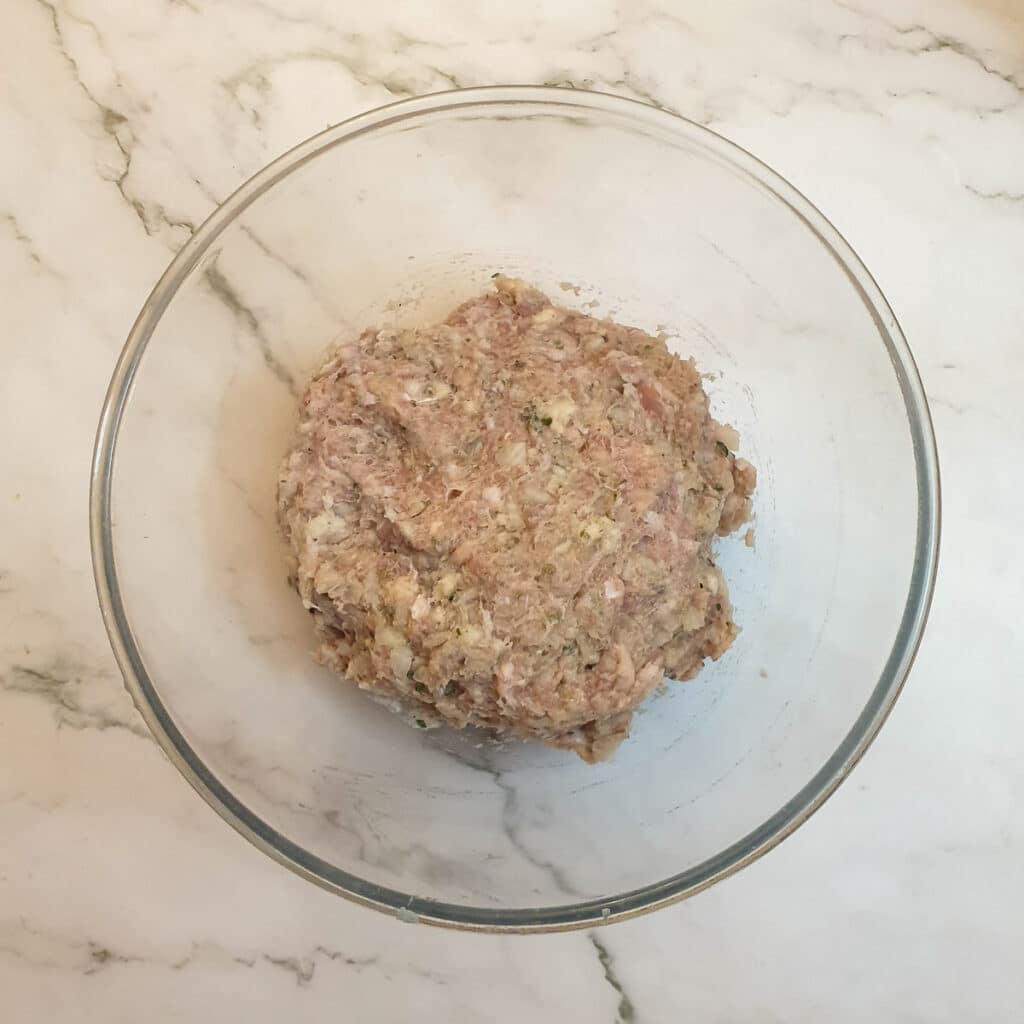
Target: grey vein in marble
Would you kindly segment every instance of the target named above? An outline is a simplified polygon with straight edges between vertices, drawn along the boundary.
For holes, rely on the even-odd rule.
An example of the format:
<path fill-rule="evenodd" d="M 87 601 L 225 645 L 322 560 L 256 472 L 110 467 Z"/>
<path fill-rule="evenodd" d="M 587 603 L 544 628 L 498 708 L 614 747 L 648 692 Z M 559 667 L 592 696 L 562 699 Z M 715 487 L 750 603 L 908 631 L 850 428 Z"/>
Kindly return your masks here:
<path fill-rule="evenodd" d="M 444 755 L 468 768 L 484 774 L 492 779 L 495 785 L 504 795 L 502 815 L 502 830 L 512 846 L 531 864 L 549 876 L 558 890 L 569 898 L 579 899 L 583 896 L 572 883 L 563 868 L 549 860 L 539 856 L 531 849 L 519 833 L 518 810 L 518 796 L 515 786 L 505 779 L 505 773 L 491 765 L 485 750 L 479 752 L 479 760 L 474 760 L 459 754 L 452 750 L 445 750 Z"/>
<path fill-rule="evenodd" d="M 1020 192 L 1005 190 L 995 190 L 989 191 L 978 188 L 966 182 L 962 185 L 967 191 L 982 199 L 989 200 L 999 200 L 1011 203 L 1016 203 L 1024 201 L 1024 191 Z"/>
<path fill-rule="evenodd" d="M 186 954 L 177 958 L 120 951 L 97 939 L 74 940 L 30 925 L 22 918 L 17 923 L 0 924 L 0 959 L 7 958 L 21 961 L 35 969 L 57 971 L 69 969 L 88 977 L 116 968 L 143 965 L 155 966 L 176 972 L 184 971 L 193 966 L 223 962 L 250 970 L 262 963 L 293 976 L 297 987 L 308 987 L 313 982 L 319 964 L 337 964 L 358 971 L 376 966 L 381 959 L 376 955 L 358 957 L 317 944 L 309 953 L 298 954 L 257 951 L 232 951 L 212 943 L 193 943 Z"/>
<path fill-rule="evenodd" d="M 835 5 L 858 15 L 869 22 L 882 25 L 896 35 L 899 40 L 906 40 L 905 44 L 888 40 L 873 38 L 873 42 L 906 53 L 921 54 L 946 51 L 952 52 L 976 65 L 988 75 L 996 77 L 1019 92 L 1024 91 L 1024 79 L 993 67 L 978 50 L 953 37 L 938 33 L 919 23 L 903 25 L 843 0 L 833 0 Z M 851 33 L 841 33 L 838 37 L 840 42 L 846 39 L 865 39 L 862 35 Z M 909 36 L 923 37 L 923 41 L 919 43 L 908 41 Z"/>
<path fill-rule="evenodd" d="M 203 272 L 212 293 L 216 296 L 257 342 L 262 359 L 266 367 L 273 376 L 282 383 L 293 396 L 298 398 L 299 394 L 298 386 L 292 374 L 274 352 L 270 342 L 261 327 L 257 315 L 241 298 L 216 263 L 210 263 Z"/>
<path fill-rule="evenodd" d="M 41 267 L 43 262 L 29 235 L 23 231 L 16 216 L 11 213 L 1 213 L 0 219 L 7 227 L 14 239 L 22 246 L 32 262 Z"/>
<path fill-rule="evenodd" d="M 619 999 L 617 1011 L 616 1024 L 629 1024 L 636 1019 L 634 1006 L 617 975 L 614 961 L 605 944 L 592 932 L 589 936 L 590 942 L 596 951 L 605 979 L 618 995 Z"/>
<path fill-rule="evenodd" d="M 141 721 L 120 684 L 93 670 L 74 668 L 59 659 L 44 667 L 12 663 L 0 676 L 0 691 L 36 698 L 54 708 L 54 717 L 58 725 L 76 729 L 122 729 L 149 741 L 150 734 Z"/>

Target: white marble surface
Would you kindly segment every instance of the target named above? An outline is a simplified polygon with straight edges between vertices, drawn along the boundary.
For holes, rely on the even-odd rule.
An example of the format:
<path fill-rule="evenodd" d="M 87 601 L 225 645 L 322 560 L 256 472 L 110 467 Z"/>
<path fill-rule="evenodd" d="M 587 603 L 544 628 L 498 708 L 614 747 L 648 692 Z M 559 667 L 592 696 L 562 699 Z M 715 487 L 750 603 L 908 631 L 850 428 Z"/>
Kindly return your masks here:
<path fill-rule="evenodd" d="M 380 3 L 316 0 L 7 0 L 0 49 L 1 466 L 0 604 L 0 1002 L 4 1021 L 336 1020 L 853 1021 L 1003 1021 L 1017 1018 L 1024 1000 L 1019 964 L 1024 941 L 1024 772 L 1021 610 L 1024 572 L 1009 529 L 1023 496 L 1015 471 L 1024 422 L 1012 399 L 1024 384 L 1024 12 L 1016 0 L 745 2 Z M 272 863 L 226 827 L 192 792 L 150 740 L 122 690 L 95 608 L 84 515 L 94 422 L 112 364 L 138 307 L 171 255 L 218 201 L 270 158 L 320 128 L 398 95 L 506 81 L 572 83 L 647 98 L 703 122 L 760 155 L 802 189 L 842 230 L 880 281 L 916 352 L 935 417 L 945 481 L 944 561 L 929 632 L 911 680 L 888 725 L 856 774 L 812 821 L 761 862 L 686 904 L 598 932 L 526 938 L 473 936 L 407 926 L 321 892 Z"/>

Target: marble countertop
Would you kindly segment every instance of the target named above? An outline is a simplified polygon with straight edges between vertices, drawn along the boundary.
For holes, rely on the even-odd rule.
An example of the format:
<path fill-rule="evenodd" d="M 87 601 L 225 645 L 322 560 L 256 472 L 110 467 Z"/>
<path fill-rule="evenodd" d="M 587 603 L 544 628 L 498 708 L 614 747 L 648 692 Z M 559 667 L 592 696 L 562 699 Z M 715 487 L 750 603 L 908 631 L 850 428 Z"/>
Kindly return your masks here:
<path fill-rule="evenodd" d="M 1017 0 L 834 0 L 826 3 L 672 0 L 495 4 L 302 0 L 8 0 L 0 46 L 0 335 L 3 339 L 0 591 L 0 1000 L 4 1021 L 336 1020 L 563 1021 L 991 1021 L 1015 1019 L 1024 1001 L 1018 961 L 1024 944 L 1024 746 L 1021 742 L 1024 573 L 1008 526 L 1023 498 L 1015 471 L 1024 423 L 1014 398 L 1024 389 L 1024 12 Z M 944 472 L 944 555 L 930 628 L 905 694 L 865 761 L 821 812 L 765 859 L 687 903 L 593 933 L 498 938 L 412 927 L 332 897 L 280 868 L 230 830 L 199 800 L 149 738 L 121 686 L 94 602 L 85 513 L 93 429 L 112 365 L 140 304 L 172 255 L 220 200 L 276 154 L 325 126 L 399 96 L 508 81 L 575 84 L 651 100 L 710 126 L 771 163 L 828 214 L 873 271 L 910 338 L 932 406 Z"/>

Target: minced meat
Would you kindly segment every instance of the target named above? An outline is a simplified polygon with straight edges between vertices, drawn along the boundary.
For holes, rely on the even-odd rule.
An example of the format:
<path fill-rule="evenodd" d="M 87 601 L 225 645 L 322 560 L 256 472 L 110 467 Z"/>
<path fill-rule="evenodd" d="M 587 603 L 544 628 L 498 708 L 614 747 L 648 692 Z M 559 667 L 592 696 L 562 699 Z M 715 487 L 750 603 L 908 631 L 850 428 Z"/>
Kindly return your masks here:
<path fill-rule="evenodd" d="M 713 420 L 695 364 L 669 353 L 663 341 L 639 330 L 553 306 L 543 294 L 519 280 L 496 276 L 495 291 L 461 305 L 442 323 L 413 330 L 370 330 L 342 344 L 312 380 L 302 400 L 298 440 L 283 464 L 279 489 L 279 520 L 291 550 L 294 581 L 316 627 L 320 661 L 420 727 L 473 725 L 574 750 L 587 761 L 605 759 L 628 733 L 632 711 L 665 677 L 686 680 L 727 649 L 737 633 L 724 581 L 712 558 L 711 541 L 748 521 L 756 470 L 734 454 L 736 431 Z"/>

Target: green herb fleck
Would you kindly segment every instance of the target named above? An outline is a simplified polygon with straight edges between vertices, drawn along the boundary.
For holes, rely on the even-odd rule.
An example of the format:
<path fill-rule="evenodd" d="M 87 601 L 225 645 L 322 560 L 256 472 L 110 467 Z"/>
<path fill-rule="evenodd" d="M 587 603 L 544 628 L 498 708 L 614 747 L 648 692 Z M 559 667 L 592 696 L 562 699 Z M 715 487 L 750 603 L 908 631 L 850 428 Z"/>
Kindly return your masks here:
<path fill-rule="evenodd" d="M 455 680 L 449 680 L 445 686 L 442 694 L 446 697 L 452 697 L 458 690 L 458 685 Z"/>
<path fill-rule="evenodd" d="M 421 719 L 416 719 L 415 722 L 418 727 L 424 729 L 427 727 L 425 721 Z"/>
<path fill-rule="evenodd" d="M 547 415 L 543 416 L 538 413 L 533 403 L 529 403 L 524 409 L 523 414 L 523 418 L 526 422 L 529 429 L 537 431 L 545 427 L 550 427 L 553 422 L 552 416 Z"/>
<path fill-rule="evenodd" d="M 416 682 L 414 686 L 415 691 L 421 693 L 425 693 L 429 691 L 426 685 L 420 682 Z"/>
<path fill-rule="evenodd" d="M 723 455 L 727 457 L 730 455 L 730 451 L 728 447 L 721 441 L 716 441 L 716 447 L 719 452 Z"/>

